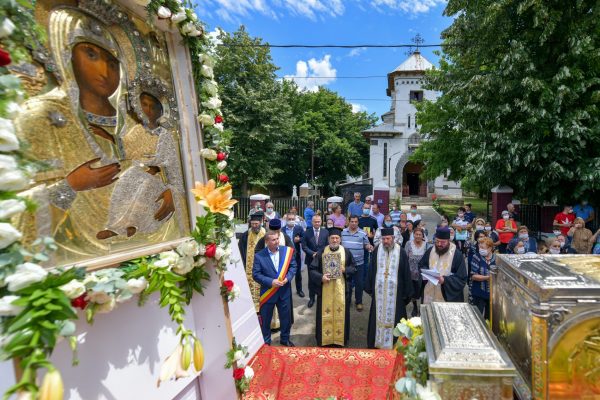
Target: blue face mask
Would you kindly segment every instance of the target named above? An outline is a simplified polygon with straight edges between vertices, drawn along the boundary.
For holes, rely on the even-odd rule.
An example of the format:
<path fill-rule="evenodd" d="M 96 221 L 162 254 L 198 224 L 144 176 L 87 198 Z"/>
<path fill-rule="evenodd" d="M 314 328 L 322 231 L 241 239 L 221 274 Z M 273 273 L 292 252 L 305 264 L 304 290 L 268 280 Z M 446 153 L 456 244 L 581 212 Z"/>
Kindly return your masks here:
<path fill-rule="evenodd" d="M 365 216 L 370 214 L 370 210 L 368 209 L 363 209 L 362 212 L 363 216 L 364 214 Z"/>
<path fill-rule="evenodd" d="M 389 228 L 390 227 L 394 226 L 393 225 L 393 223 L 391 222 L 386 222 L 388 221 L 384 222 L 384 225 Z"/>

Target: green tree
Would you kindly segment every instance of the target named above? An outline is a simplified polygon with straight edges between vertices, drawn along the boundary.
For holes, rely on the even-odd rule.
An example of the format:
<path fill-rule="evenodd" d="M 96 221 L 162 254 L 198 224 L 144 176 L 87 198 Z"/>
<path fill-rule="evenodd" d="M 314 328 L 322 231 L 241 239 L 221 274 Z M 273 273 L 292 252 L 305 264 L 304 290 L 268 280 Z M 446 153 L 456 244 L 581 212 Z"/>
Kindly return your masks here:
<path fill-rule="evenodd" d="M 327 193 L 332 193 L 336 182 L 345 179 L 347 175 L 355 176 L 363 173 L 367 169 L 369 146 L 367 141 L 360 132 L 374 125 L 377 118 L 364 112 L 353 113 L 351 105 L 336 93 L 321 87 L 315 92 L 289 92 L 288 98 L 292 107 L 294 118 L 293 135 L 282 140 L 288 166 L 278 177 L 279 183 L 310 181 L 314 173 L 315 183 L 323 186 Z M 287 89 L 294 89 L 296 85 L 290 85 Z"/>
<path fill-rule="evenodd" d="M 497 184 L 506 184 L 514 187 L 516 195 L 531 201 L 571 201 L 581 197 L 598 198 L 600 187 L 600 13 L 600 3 L 594 0 L 563 1 L 555 0 L 481 0 L 476 2 L 465 0 L 450 0 L 444 14 L 455 17 L 453 24 L 443 32 L 443 51 L 439 69 L 428 74 L 428 88 L 442 92 L 436 103 L 419 103 L 417 116 L 423 135 L 430 140 L 422 144 L 414 157 L 425 162 L 428 175 L 433 176 L 448 170 L 451 179 L 466 180 L 472 185 L 485 189 Z"/>
<path fill-rule="evenodd" d="M 270 184 L 275 175 L 281 172 L 281 166 L 279 155 L 281 151 L 280 138 L 291 133 L 293 119 L 290 106 L 285 97 L 282 84 L 276 80 L 276 72 L 279 68 L 274 64 L 268 47 L 260 46 L 264 44 L 261 38 L 251 38 L 243 25 L 233 35 L 222 31 L 218 38 L 223 42 L 216 51 L 218 61 L 214 70 L 216 79 L 219 84 L 223 115 L 230 139 L 230 155 L 229 162 L 233 182 L 246 195 L 249 184 Z"/>

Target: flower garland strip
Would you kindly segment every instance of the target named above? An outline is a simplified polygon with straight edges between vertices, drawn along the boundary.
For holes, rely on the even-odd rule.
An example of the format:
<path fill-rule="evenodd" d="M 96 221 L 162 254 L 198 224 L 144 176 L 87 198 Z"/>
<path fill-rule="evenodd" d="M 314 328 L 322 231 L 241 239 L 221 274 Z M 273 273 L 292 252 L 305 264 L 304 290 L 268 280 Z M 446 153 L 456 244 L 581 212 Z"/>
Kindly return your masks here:
<path fill-rule="evenodd" d="M 248 358 L 249 354 L 247 347 L 237 344 L 234 337 L 232 344 L 232 348 L 226 353 L 227 361 L 224 368 L 233 368 L 233 376 L 237 390 L 241 393 L 243 393 L 247 391 L 249 387 L 250 381 L 254 376 L 254 370 L 249 366 L 245 364 L 245 360 Z"/>
<path fill-rule="evenodd" d="M 431 390 L 428 380 L 428 362 L 422 325 L 420 317 L 413 317 L 408 320 L 403 318 L 396 326 L 393 331 L 394 336 L 400 337 L 396 344 L 396 350 L 404 355 L 406 371 L 405 376 L 399 379 L 395 384 L 395 390 L 402 394 L 402 398 L 408 400 L 441 400 L 440 396 Z"/>
<path fill-rule="evenodd" d="M 106 269 L 87 274 L 84 268 L 46 270 L 37 264 L 48 260 L 48 253 L 56 249 L 51 238 L 39 238 L 27 249 L 20 244 L 21 233 L 10 224 L 9 219 L 27 210 L 32 211 L 35 206 L 16 194 L 28 186 L 28 174 L 34 174 L 37 164 L 24 158 L 11 120 L 19 113 L 24 96 L 19 79 L 9 73 L 6 67 L 12 63 L 31 60 L 29 49 L 34 49 L 45 40 L 43 29 L 36 25 L 27 2 L 9 2 L 0 12 L 0 314 L 1 321 L 0 359 L 19 359 L 22 372 L 22 378 L 4 394 L 5 399 L 16 393 L 22 398 L 62 399 L 64 391 L 61 375 L 48 359 L 60 338 L 67 338 L 74 352 L 73 364 L 77 364 L 75 330 L 76 308 L 84 310 L 88 321 L 92 323 L 96 313 L 110 312 L 119 304 L 139 295 L 140 306 L 154 292 L 160 293 L 160 307 L 167 307 L 172 320 L 177 323 L 180 342 L 161 367 L 159 382 L 186 376 L 192 363 L 196 371 L 202 370 L 204 359 L 202 344 L 184 325 L 184 304 L 189 303 L 195 292 L 203 294 L 203 283 L 210 278 L 204 267 L 214 267 L 221 279 L 229 254 L 230 239 L 233 234 L 231 188 L 225 170 L 228 147 L 222 137 L 223 121 L 219 111 L 220 103 L 212 71 L 215 62 L 205 51 L 209 41 L 201 36 L 204 30 L 193 11 L 176 0 L 145 1 L 149 17 L 155 16 L 176 23 L 193 57 L 193 69 L 199 101 L 205 111 L 197 118 L 202 125 L 207 148 L 202 153 L 210 176 L 216 178 L 205 185 L 197 183 L 195 189 L 197 199 L 205 210 L 205 214 L 197 219 L 192 240 L 182 243 L 177 249 L 153 256 L 130 261 L 117 268 Z M 43 369 L 47 370 L 40 387 L 38 373 Z"/>

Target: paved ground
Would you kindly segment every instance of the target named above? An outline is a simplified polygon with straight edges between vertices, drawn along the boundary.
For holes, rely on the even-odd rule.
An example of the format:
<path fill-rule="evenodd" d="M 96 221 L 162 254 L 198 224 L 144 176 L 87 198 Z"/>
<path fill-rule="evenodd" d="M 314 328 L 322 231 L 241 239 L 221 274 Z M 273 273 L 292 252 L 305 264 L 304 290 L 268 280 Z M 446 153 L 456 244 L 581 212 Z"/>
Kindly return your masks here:
<path fill-rule="evenodd" d="M 305 299 L 297 296 L 294 285 L 294 294 L 293 298 L 295 323 L 292 328 L 291 337 L 292 342 L 297 346 L 316 346 L 315 332 L 316 316 L 315 309 L 316 305 L 309 309 L 307 306 L 308 300 L 308 277 L 306 267 L 303 265 L 303 290 L 306 295 Z M 367 327 L 371 300 L 370 296 L 365 293 L 363 295 L 363 303 L 364 309 L 361 313 L 357 311 L 354 304 L 355 299 L 353 294 L 350 320 L 350 338 L 348 347 L 355 348 L 366 348 L 366 343 Z M 419 208 L 419 212 L 422 216 L 430 233 L 432 235 L 439 220 L 439 216 L 431 207 L 423 206 Z M 279 342 L 279 333 L 275 333 L 272 338 L 272 343 L 277 346 Z M 409 315 L 412 310 L 412 305 L 409 305 L 407 311 Z M 408 206 L 401 209 L 408 210 Z"/>

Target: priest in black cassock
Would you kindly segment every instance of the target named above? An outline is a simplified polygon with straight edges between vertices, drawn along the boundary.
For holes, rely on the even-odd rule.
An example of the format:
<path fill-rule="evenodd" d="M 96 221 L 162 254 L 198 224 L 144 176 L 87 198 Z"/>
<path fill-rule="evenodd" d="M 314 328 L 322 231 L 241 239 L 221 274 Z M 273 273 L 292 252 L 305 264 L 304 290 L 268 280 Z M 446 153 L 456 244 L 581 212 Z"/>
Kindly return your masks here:
<path fill-rule="evenodd" d="M 316 320 L 316 338 L 318 346 L 343 347 L 347 345 L 350 329 L 350 316 L 351 288 L 349 280 L 356 271 L 352 255 L 349 250 L 340 245 L 342 229 L 337 228 L 329 228 L 329 245 L 316 253 L 309 268 L 309 279 L 316 291 L 317 297 Z"/>
<path fill-rule="evenodd" d="M 434 302 L 464 302 L 464 291 L 467 281 L 467 271 L 462 253 L 450 240 L 450 231 L 447 226 L 443 226 L 436 229 L 435 246 L 427 250 L 419 264 L 420 271 L 432 270 L 439 273 L 439 282 L 434 282 L 425 280 L 425 286 L 422 304 L 426 304 Z"/>
<path fill-rule="evenodd" d="M 381 228 L 381 242 L 373 251 L 365 290 L 372 298 L 369 317 L 367 336 L 367 348 L 392 349 L 397 338 L 393 336 L 393 330 L 402 318 L 407 318 L 406 306 L 411 300 L 413 288 L 407 254 L 401 246 L 394 241 L 394 228 Z"/>

